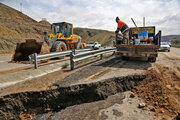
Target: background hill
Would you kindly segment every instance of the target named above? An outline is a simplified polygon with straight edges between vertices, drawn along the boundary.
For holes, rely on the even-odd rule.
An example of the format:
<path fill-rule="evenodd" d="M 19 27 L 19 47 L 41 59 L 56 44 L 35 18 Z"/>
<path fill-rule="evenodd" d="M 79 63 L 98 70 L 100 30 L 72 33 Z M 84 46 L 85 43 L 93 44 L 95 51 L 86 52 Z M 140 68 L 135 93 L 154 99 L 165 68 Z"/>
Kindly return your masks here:
<path fill-rule="evenodd" d="M 112 45 L 112 41 L 115 39 L 115 35 L 114 32 L 112 32 L 104 30 L 91 29 L 85 28 L 74 28 L 74 34 L 78 35 L 82 37 L 82 41 L 86 43 L 88 43 L 90 41 L 97 41 L 104 46 Z"/>
<path fill-rule="evenodd" d="M 162 36 L 162 41 L 166 41 L 171 42 L 172 45 L 180 45 L 180 35 L 169 35 L 165 36 Z"/>
<path fill-rule="evenodd" d="M 162 36 L 162 40 L 164 41 L 171 40 L 171 41 L 176 40 L 180 40 L 180 35 L 168 35 L 166 36 Z"/>
<path fill-rule="evenodd" d="M 25 39 L 29 38 L 40 39 L 42 36 L 44 31 L 49 31 L 50 26 L 51 25 L 43 22 L 38 22 L 34 20 L 26 15 L 12 8 L 0 3 L 0 53 L 3 53 L 12 52 L 14 49 L 15 44 L 19 42 L 23 42 Z"/>

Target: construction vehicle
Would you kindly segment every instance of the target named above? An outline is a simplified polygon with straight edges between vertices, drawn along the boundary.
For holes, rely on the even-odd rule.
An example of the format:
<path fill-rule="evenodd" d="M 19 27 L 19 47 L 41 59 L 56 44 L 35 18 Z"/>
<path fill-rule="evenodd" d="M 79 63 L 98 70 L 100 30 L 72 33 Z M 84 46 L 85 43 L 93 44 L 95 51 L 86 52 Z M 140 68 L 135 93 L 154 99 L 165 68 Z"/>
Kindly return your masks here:
<path fill-rule="evenodd" d="M 94 48 L 92 49 L 96 50 L 101 48 L 101 44 L 97 43 L 99 42 L 94 42 L 92 41 L 88 43 L 87 43 L 86 47 L 89 48 Z"/>
<path fill-rule="evenodd" d="M 81 37 L 73 34 L 73 24 L 71 23 L 66 22 L 62 22 L 58 23 L 53 23 L 51 26 L 52 33 L 48 34 L 47 32 L 44 32 L 44 38 L 39 42 L 35 41 L 37 40 L 31 39 L 26 40 L 26 42 L 17 44 L 15 52 L 12 58 L 12 61 L 28 61 L 29 59 L 29 55 L 33 54 L 34 53 L 40 54 L 53 52 L 62 51 L 73 49 L 81 49 L 86 47 L 86 44 L 81 42 Z"/>
<path fill-rule="evenodd" d="M 135 20 L 132 20 L 136 27 L 130 28 L 129 31 L 129 40 L 127 44 L 119 44 L 123 38 L 123 36 L 119 34 L 116 35 L 116 41 L 115 45 L 117 48 L 117 54 L 123 58 L 121 59 L 127 60 L 132 57 L 141 57 L 148 58 L 146 59 L 150 62 L 155 62 L 158 55 L 158 50 L 160 46 L 161 40 L 161 31 L 159 31 L 155 36 L 155 26 L 139 27 L 138 28 L 134 21 Z M 141 35 L 139 34 L 142 33 L 147 33 L 143 35 Z M 120 42 L 117 41 L 120 40 Z"/>

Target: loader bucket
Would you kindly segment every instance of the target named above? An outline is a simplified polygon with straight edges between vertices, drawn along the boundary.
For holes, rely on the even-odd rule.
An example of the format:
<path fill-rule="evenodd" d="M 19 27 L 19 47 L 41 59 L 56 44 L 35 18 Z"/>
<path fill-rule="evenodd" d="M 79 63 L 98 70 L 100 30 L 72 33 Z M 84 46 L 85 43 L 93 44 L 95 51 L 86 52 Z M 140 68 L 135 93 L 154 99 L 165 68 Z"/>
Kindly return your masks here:
<path fill-rule="evenodd" d="M 32 39 L 27 39 L 29 40 L 25 40 L 27 41 L 23 43 L 18 43 L 15 50 L 14 54 L 12 58 L 12 61 L 29 61 L 29 55 L 33 54 L 34 53 L 40 54 L 43 53 L 49 53 L 50 51 L 47 44 L 44 42 L 37 42 L 36 40 Z"/>

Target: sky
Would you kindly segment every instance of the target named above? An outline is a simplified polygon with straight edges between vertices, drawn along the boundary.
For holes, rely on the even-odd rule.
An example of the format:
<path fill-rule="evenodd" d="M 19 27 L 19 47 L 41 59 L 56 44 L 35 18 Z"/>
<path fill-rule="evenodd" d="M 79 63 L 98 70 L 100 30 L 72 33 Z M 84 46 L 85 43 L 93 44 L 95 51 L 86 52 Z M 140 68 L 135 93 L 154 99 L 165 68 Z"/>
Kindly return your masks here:
<path fill-rule="evenodd" d="M 22 3 L 22 12 L 25 14 L 38 21 L 42 20 L 42 18 L 46 18 L 50 23 L 59 22 L 65 21 L 73 23 L 74 27 L 90 28 L 107 30 L 111 31 L 115 31 L 117 27 L 117 23 L 115 21 L 116 15 L 130 27 L 135 27 L 131 20 L 132 17 L 136 23 L 138 27 L 143 27 L 143 16 L 146 20 L 146 26 L 156 26 L 156 32 L 161 29 L 163 35 L 180 35 L 180 0 L 0 0 L 0 2 L 16 9 L 20 11 L 20 3 Z"/>

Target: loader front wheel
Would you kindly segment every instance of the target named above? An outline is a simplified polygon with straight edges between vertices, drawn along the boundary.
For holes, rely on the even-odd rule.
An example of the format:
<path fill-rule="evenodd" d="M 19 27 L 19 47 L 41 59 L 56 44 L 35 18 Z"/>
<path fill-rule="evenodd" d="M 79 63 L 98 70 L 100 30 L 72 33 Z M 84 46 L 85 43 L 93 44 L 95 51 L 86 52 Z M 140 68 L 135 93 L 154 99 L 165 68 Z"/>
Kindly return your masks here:
<path fill-rule="evenodd" d="M 156 57 L 151 57 L 153 58 L 148 58 L 148 62 L 156 62 Z"/>
<path fill-rule="evenodd" d="M 63 51 L 67 50 L 67 48 L 66 44 L 62 41 L 56 41 L 53 46 L 52 51 L 54 52 Z"/>
<path fill-rule="evenodd" d="M 77 42 L 76 49 L 82 49 L 83 48 L 83 44 L 79 42 L 78 44 Z"/>

